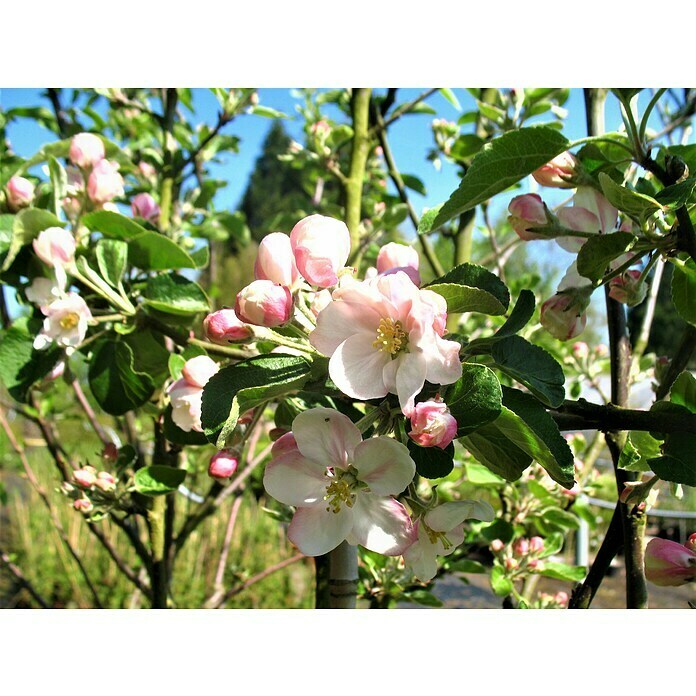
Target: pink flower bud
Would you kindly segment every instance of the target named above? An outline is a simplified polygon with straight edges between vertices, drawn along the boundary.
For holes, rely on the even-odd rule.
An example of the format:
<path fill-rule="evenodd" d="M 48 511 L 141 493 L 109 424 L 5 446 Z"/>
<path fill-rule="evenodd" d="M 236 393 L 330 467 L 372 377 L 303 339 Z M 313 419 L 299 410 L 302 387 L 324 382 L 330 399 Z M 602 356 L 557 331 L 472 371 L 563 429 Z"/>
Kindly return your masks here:
<path fill-rule="evenodd" d="M 293 301 L 290 291 L 287 287 L 276 284 L 269 280 L 256 280 L 241 290 L 237 295 L 235 309 L 237 316 L 244 322 L 258 326 L 273 327 L 281 326 L 289 321 L 292 315 Z"/>
<path fill-rule="evenodd" d="M 647 291 L 647 287 L 644 282 L 640 282 L 641 272 L 637 270 L 627 270 L 622 274 L 613 278 L 609 282 L 609 295 L 615 300 L 625 304 L 630 307 L 640 304 L 645 298 Z"/>
<path fill-rule="evenodd" d="M 159 206 L 151 195 L 147 193 L 140 193 L 135 196 L 131 202 L 131 209 L 134 217 L 138 217 L 156 224 L 161 210 Z"/>
<path fill-rule="evenodd" d="M 540 564 L 539 560 L 535 558 L 532 558 L 532 559 L 528 561 L 527 566 L 529 569 L 533 570 L 537 569 Z"/>
<path fill-rule="evenodd" d="M 645 552 L 645 570 L 647 579 L 658 586 L 679 586 L 696 579 L 696 552 L 676 542 L 658 538 L 654 538 L 648 542 Z"/>
<path fill-rule="evenodd" d="M 530 550 L 530 544 L 528 539 L 522 538 L 516 541 L 513 547 L 513 553 L 518 556 L 527 556 Z"/>
<path fill-rule="evenodd" d="M 233 309 L 222 309 L 208 315 L 204 320 L 203 325 L 206 337 L 213 343 L 222 344 L 239 341 L 244 341 L 251 337 L 253 333 L 252 327 L 240 321 Z"/>
<path fill-rule="evenodd" d="M 506 569 L 510 571 L 510 570 L 514 570 L 518 568 L 519 564 L 519 563 L 516 559 L 512 558 L 506 558 L 504 564 Z"/>
<path fill-rule="evenodd" d="M 237 471 L 238 465 L 238 459 L 230 450 L 221 450 L 212 456 L 209 464 L 208 473 L 210 477 L 220 481 L 227 479 L 233 475 Z"/>
<path fill-rule="evenodd" d="M 565 591 L 560 591 L 554 596 L 554 600 L 559 606 L 563 607 L 567 606 L 569 600 L 569 596 Z"/>
<path fill-rule="evenodd" d="M 536 194 L 524 194 L 513 198 L 508 207 L 509 215 L 508 220 L 513 229 L 521 239 L 527 241 L 537 239 L 549 239 L 547 235 L 531 232 L 529 230 L 534 227 L 541 227 L 547 224 L 547 219 L 545 207 L 540 196 Z"/>
<path fill-rule="evenodd" d="M 75 239 L 70 231 L 59 227 L 51 227 L 41 231 L 36 239 L 32 243 L 33 248 L 38 257 L 46 264 L 54 267 L 58 266 L 63 267 L 73 261 L 76 249 L 76 244 Z"/>
<path fill-rule="evenodd" d="M 309 283 L 324 288 L 338 284 L 338 271 L 344 267 L 350 253 L 350 234 L 348 228 L 342 221 L 316 214 L 307 217 L 297 223 L 291 232 L 290 239 L 298 270 Z"/>
<path fill-rule="evenodd" d="M 544 549 L 545 546 L 543 538 L 537 536 L 533 536 L 529 541 L 529 552 L 534 554 L 541 553 Z"/>
<path fill-rule="evenodd" d="M 102 471 L 98 473 L 97 478 L 95 482 L 95 486 L 104 492 L 112 492 L 116 487 L 116 480 L 114 476 L 108 472 Z"/>
<path fill-rule="evenodd" d="M 92 511 L 94 506 L 92 502 L 87 498 L 79 498 L 73 501 L 73 508 L 86 514 Z"/>
<path fill-rule="evenodd" d="M 587 343 L 583 342 L 575 342 L 572 347 L 573 354 L 577 359 L 581 359 L 586 358 L 589 354 L 589 347 Z"/>
<path fill-rule="evenodd" d="M 411 425 L 412 429 L 409 433 L 410 437 L 421 446 L 428 447 L 436 446 L 445 449 L 457 435 L 457 421 L 450 413 L 446 403 L 439 401 L 429 400 L 415 405 L 411 418 Z"/>
<path fill-rule="evenodd" d="M 540 315 L 540 323 L 551 335 L 560 340 L 568 340 L 580 334 L 586 326 L 587 316 L 584 311 L 578 311 L 570 294 L 558 293 L 542 304 Z"/>
<path fill-rule="evenodd" d="M 82 469 L 76 470 L 72 473 L 73 480 L 76 484 L 84 488 L 89 488 L 94 485 L 97 479 L 96 471 L 92 466 L 87 466 Z"/>
<path fill-rule="evenodd" d="M 210 378 L 219 371 L 219 366 L 212 359 L 205 355 L 200 355 L 186 361 L 182 370 L 182 376 L 190 385 L 202 388 L 206 385 Z"/>
<path fill-rule="evenodd" d="M 18 176 L 13 176 L 8 182 L 6 186 L 7 202 L 8 207 L 11 212 L 15 212 L 22 208 L 30 206 L 33 201 L 35 188 L 33 184 L 25 178 Z"/>
<path fill-rule="evenodd" d="M 296 288 L 301 281 L 301 277 L 297 268 L 289 236 L 281 232 L 275 232 L 265 236 L 260 243 L 254 269 L 256 280 L 268 280 L 287 287 L 292 290 Z"/>
<path fill-rule="evenodd" d="M 69 152 L 69 158 L 72 163 L 82 168 L 91 168 L 105 158 L 105 150 L 103 142 L 98 136 L 90 133 L 81 133 L 74 136 L 71 141 Z"/>
<path fill-rule="evenodd" d="M 254 415 L 254 409 L 249 409 L 242 414 L 238 419 L 237 423 L 240 425 L 247 425 L 251 423 L 253 419 Z"/>
<path fill-rule="evenodd" d="M 391 269 L 410 267 L 418 272 L 419 267 L 419 257 L 418 253 L 413 247 L 393 242 L 385 245 L 381 248 L 378 254 L 376 264 L 377 270 L 380 274 Z"/>
<path fill-rule="evenodd" d="M 491 542 L 490 546 L 491 550 L 496 553 L 502 551 L 505 546 L 504 542 L 499 539 L 495 539 Z"/>
<path fill-rule="evenodd" d="M 72 221 L 75 221 L 82 209 L 82 204 L 78 197 L 66 196 L 61 203 L 64 212 L 67 218 Z"/>
<path fill-rule="evenodd" d="M 103 159 L 95 165 L 89 177 L 87 189 L 89 197 L 95 204 L 104 204 L 116 198 L 124 195 L 124 184 L 122 176 L 118 172 L 119 165 L 108 160 Z"/>
<path fill-rule="evenodd" d="M 532 175 L 537 182 L 543 186 L 558 188 L 573 188 L 574 184 L 570 179 L 574 176 L 577 163 L 577 159 L 568 151 L 562 153 L 535 171 Z"/>

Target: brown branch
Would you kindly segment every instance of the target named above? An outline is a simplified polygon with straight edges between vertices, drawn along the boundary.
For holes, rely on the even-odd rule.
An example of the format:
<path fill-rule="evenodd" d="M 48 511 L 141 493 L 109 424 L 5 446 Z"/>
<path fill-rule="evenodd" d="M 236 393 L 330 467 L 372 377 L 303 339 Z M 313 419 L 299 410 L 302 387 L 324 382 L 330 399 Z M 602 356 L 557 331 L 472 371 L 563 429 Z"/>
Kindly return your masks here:
<path fill-rule="evenodd" d="M 40 606 L 44 609 L 50 608 L 50 606 L 43 598 L 33 586 L 31 582 L 26 578 L 19 567 L 11 561 L 9 556 L 4 550 L 0 549 L 0 560 L 2 563 L 15 578 L 19 582 L 22 587 L 26 589 Z"/>

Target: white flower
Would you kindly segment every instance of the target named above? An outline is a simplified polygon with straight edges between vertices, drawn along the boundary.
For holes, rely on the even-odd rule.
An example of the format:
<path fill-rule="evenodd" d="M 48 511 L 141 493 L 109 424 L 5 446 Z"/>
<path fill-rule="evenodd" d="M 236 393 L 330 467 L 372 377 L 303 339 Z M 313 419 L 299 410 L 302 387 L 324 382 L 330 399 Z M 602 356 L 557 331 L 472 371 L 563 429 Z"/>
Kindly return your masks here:
<path fill-rule="evenodd" d="M 415 465 L 406 447 L 392 438 L 378 437 L 363 441 L 359 430 L 344 414 L 328 408 L 313 408 L 298 415 L 293 422 L 292 438 L 286 438 L 274 447 L 273 457 L 264 474 L 264 486 L 269 494 L 281 502 L 297 508 L 288 530 L 288 537 L 305 555 L 316 556 L 329 552 L 345 540 L 385 555 L 400 555 L 414 540 L 412 523 L 406 509 L 392 496 L 401 493 L 411 482 L 415 473 Z"/>
<path fill-rule="evenodd" d="M 55 300 L 42 310 L 46 315 L 42 330 L 35 339 L 33 345 L 35 349 L 40 350 L 47 348 L 53 342 L 72 350 L 83 341 L 87 333 L 88 323 L 92 318 L 91 312 L 83 299 L 76 293 L 70 292 L 63 298 Z"/>

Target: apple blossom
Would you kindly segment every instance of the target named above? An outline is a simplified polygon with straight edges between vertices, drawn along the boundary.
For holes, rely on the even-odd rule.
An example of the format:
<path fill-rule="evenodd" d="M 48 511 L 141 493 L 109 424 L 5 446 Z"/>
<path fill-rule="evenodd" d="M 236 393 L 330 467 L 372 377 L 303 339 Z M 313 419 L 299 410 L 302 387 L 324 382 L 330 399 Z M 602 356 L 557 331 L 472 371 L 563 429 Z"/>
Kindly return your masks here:
<path fill-rule="evenodd" d="M 290 239 L 298 270 L 310 284 L 323 288 L 338 284 L 338 271 L 344 267 L 350 253 L 350 234 L 348 228 L 342 221 L 316 214 L 304 218 L 296 224 L 291 232 Z"/>
<path fill-rule="evenodd" d="M 315 556 L 330 552 L 345 540 L 384 555 L 401 555 L 414 540 L 412 523 L 406 509 L 393 496 L 402 492 L 411 482 L 415 473 L 415 465 L 404 445 L 389 437 L 376 437 L 363 441 L 359 430 L 347 416 L 329 408 L 314 408 L 297 415 L 292 424 L 293 442 L 286 436 L 275 443 L 273 456 L 264 473 L 264 487 L 269 494 L 284 504 L 296 506 L 296 511 L 288 529 L 288 538 L 304 555 Z"/>
<path fill-rule="evenodd" d="M 475 519 L 487 522 L 493 521 L 495 515 L 492 507 L 487 502 L 470 500 L 460 500 L 443 503 L 427 511 L 414 522 L 414 529 L 416 540 L 403 554 L 405 565 L 410 568 L 417 578 L 425 582 L 431 580 L 437 572 L 437 556 L 445 556 L 451 554 L 464 540 L 463 522 L 468 519 Z"/>
<path fill-rule="evenodd" d="M 450 413 L 446 403 L 440 400 L 429 400 L 415 405 L 411 418 L 411 429 L 408 436 L 421 446 L 426 447 L 436 446 L 445 449 L 456 436 L 458 426 L 456 420 Z"/>
<path fill-rule="evenodd" d="M 103 492 L 108 493 L 114 491 L 116 488 L 116 479 L 110 472 L 100 471 L 98 474 L 94 485 L 98 488 Z"/>
<path fill-rule="evenodd" d="M 104 159 L 95 165 L 89 176 L 87 188 L 89 198 L 96 204 L 105 204 L 116 198 L 124 195 L 124 184 L 122 176 L 118 172 L 119 165 L 108 160 Z"/>
<path fill-rule="evenodd" d="M 30 206 L 33 201 L 35 188 L 33 184 L 25 178 L 18 176 L 11 177 L 6 186 L 6 194 L 7 206 L 11 212 L 16 212 L 22 208 Z"/>
<path fill-rule="evenodd" d="M 416 396 L 423 388 L 425 381 L 441 385 L 454 383 L 462 375 L 458 343 L 442 339 L 434 327 L 435 313 L 429 295 L 425 301 L 420 291 L 403 271 L 390 275 L 380 276 L 370 281 L 356 282 L 333 291 L 333 300 L 317 317 L 317 327 L 309 336 L 311 344 L 329 358 L 329 374 L 339 389 L 352 398 L 363 400 L 381 398 L 390 393 L 397 394 L 403 413 L 410 417 Z"/>
<path fill-rule="evenodd" d="M 221 450 L 213 455 L 210 460 L 208 470 L 208 475 L 216 480 L 223 481 L 229 478 L 237 471 L 238 465 L 238 459 L 230 450 Z"/>
<path fill-rule="evenodd" d="M 513 553 L 518 556 L 526 556 L 530 551 L 530 543 L 528 539 L 524 538 L 519 538 L 513 546 Z"/>
<path fill-rule="evenodd" d="M 149 180 L 154 178 L 156 174 L 156 170 L 154 166 L 147 162 L 143 161 L 138 163 L 138 169 L 141 175 L 145 178 Z"/>
<path fill-rule="evenodd" d="M 74 500 L 73 504 L 73 508 L 86 514 L 92 511 L 94 507 L 92 501 L 84 497 Z"/>
<path fill-rule="evenodd" d="M 332 300 L 332 296 L 330 290 L 324 289 L 318 292 L 312 293 L 310 306 L 310 310 L 316 319 L 319 314 Z"/>
<path fill-rule="evenodd" d="M 493 552 L 498 553 L 503 550 L 504 546 L 505 548 L 505 543 L 500 539 L 495 539 L 490 543 L 490 547 Z"/>
<path fill-rule="evenodd" d="M 648 543 L 645 550 L 645 570 L 647 579 L 658 586 L 678 586 L 696 580 L 696 551 L 686 546 L 673 541 L 659 538 L 653 538 Z"/>
<path fill-rule="evenodd" d="M 134 217 L 138 217 L 151 222 L 156 223 L 159 217 L 160 211 L 160 207 L 149 193 L 139 193 L 131 200 L 131 210 Z"/>
<path fill-rule="evenodd" d="M 239 320 L 234 310 L 227 308 L 216 311 L 207 315 L 203 322 L 203 325 L 206 337 L 212 342 L 222 344 L 237 341 L 245 341 L 253 335 L 253 329 L 247 324 Z"/>
<path fill-rule="evenodd" d="M 207 356 L 197 356 L 186 362 L 182 371 L 182 377 L 171 385 L 167 391 L 169 395 L 172 407 L 172 419 L 177 426 L 186 432 L 194 431 L 202 433 L 201 415 L 203 387 L 218 370 L 220 366 Z"/>
<path fill-rule="evenodd" d="M 93 486 L 97 479 L 95 468 L 90 466 L 87 466 L 82 469 L 75 470 L 72 475 L 74 482 L 81 487 L 86 488 Z"/>
<path fill-rule="evenodd" d="M 413 269 L 418 276 L 419 264 L 419 257 L 418 253 L 413 247 L 395 242 L 391 242 L 383 246 L 379 251 L 376 262 L 377 272 L 382 273 L 394 269 L 399 269 L 403 270 L 407 268 Z M 420 285 L 420 279 L 418 279 L 415 283 Z"/>
<path fill-rule="evenodd" d="M 540 312 L 540 323 L 551 335 L 560 340 L 568 340 L 580 334 L 586 326 L 587 316 L 583 310 L 579 310 L 571 294 L 558 293 L 542 304 Z"/>
<path fill-rule="evenodd" d="M 110 442 L 106 444 L 102 450 L 101 456 L 104 461 L 111 464 L 115 463 L 118 459 L 119 455 L 119 450 L 115 443 Z"/>
<path fill-rule="evenodd" d="M 59 345 L 72 350 L 84 340 L 88 327 L 88 323 L 92 318 L 91 312 L 85 302 L 77 293 L 70 292 L 64 297 L 53 301 L 43 310 L 46 315 L 41 331 L 35 339 L 33 345 L 35 349 L 40 350 L 47 348 L 51 342 L 55 342 Z"/>
<path fill-rule="evenodd" d="M 82 168 L 91 168 L 105 158 L 105 150 L 103 141 L 97 136 L 91 133 L 81 133 L 74 136 L 71 140 L 69 151 L 69 158 L 72 163 Z"/>
<path fill-rule="evenodd" d="M 538 239 L 549 239 L 548 235 L 529 231 L 531 228 L 544 226 L 548 224 L 546 208 L 540 196 L 536 194 L 525 194 L 514 197 L 510 202 L 508 208 L 509 215 L 508 220 L 513 229 L 522 240 L 527 241 Z"/>
<path fill-rule="evenodd" d="M 254 272 L 256 280 L 268 280 L 287 287 L 292 291 L 296 289 L 302 280 L 296 265 L 295 258 L 289 236 L 281 232 L 275 232 L 265 236 L 260 243 L 254 268 Z"/>
<path fill-rule="evenodd" d="M 637 270 L 626 270 L 625 272 L 613 278 L 609 282 L 609 296 L 615 300 L 625 304 L 631 308 L 639 304 L 645 299 L 647 292 L 647 286 L 641 279 L 641 272 Z"/>
<path fill-rule="evenodd" d="M 533 178 L 542 186 L 558 188 L 573 188 L 574 184 L 570 179 L 574 176 L 577 165 L 577 160 L 570 152 L 566 151 L 557 156 L 547 163 L 532 173 Z"/>
<path fill-rule="evenodd" d="M 48 278 L 37 276 L 25 291 L 27 299 L 38 306 L 43 314 L 47 314 L 48 305 L 63 295 L 61 287 L 53 280 Z"/>
<path fill-rule="evenodd" d="M 46 264 L 55 268 L 63 268 L 74 261 L 76 246 L 76 242 L 74 237 L 70 231 L 59 227 L 51 227 L 41 231 L 32 243 L 33 248 L 38 257 Z"/>
<path fill-rule="evenodd" d="M 573 354 L 577 359 L 581 360 L 585 358 L 589 355 L 589 347 L 587 343 L 580 341 L 582 342 L 575 342 L 572 347 Z"/>
<path fill-rule="evenodd" d="M 285 286 L 276 284 L 270 280 L 256 280 L 241 290 L 236 297 L 235 311 L 240 320 L 249 324 L 267 327 L 276 327 L 287 323 L 292 316 L 293 302 L 290 290 Z"/>
<path fill-rule="evenodd" d="M 561 224 L 568 229 L 591 234 L 606 234 L 612 232 L 616 226 L 619 211 L 599 192 L 589 187 L 579 187 L 573 199 L 573 206 L 562 208 L 556 213 Z M 581 237 L 563 236 L 556 240 L 561 247 L 572 253 L 578 252 L 587 239 Z"/>
<path fill-rule="evenodd" d="M 545 544 L 543 538 L 538 536 L 533 536 L 529 541 L 529 552 L 535 554 L 540 553 L 544 550 Z"/>

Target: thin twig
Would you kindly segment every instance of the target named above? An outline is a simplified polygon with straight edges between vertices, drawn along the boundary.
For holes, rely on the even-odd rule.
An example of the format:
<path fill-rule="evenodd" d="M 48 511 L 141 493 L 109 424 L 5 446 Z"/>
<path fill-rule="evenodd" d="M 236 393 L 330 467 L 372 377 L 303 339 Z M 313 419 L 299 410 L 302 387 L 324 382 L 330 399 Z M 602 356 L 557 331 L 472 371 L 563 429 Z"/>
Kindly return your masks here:
<path fill-rule="evenodd" d="M 233 502 L 227 526 L 215 577 L 214 584 L 214 593 L 205 603 L 206 606 L 215 606 L 225 594 L 224 585 L 224 575 L 234 530 L 239 510 L 243 500 L 241 494 Z"/>
<path fill-rule="evenodd" d="M 50 608 L 50 606 L 37 591 L 26 577 L 18 566 L 11 561 L 9 556 L 4 550 L 0 549 L 0 560 L 8 570 L 16 579 L 31 595 L 40 606 L 44 609 Z"/>
<path fill-rule="evenodd" d="M 653 273 L 653 277 L 649 292 L 645 306 L 645 311 L 639 335 L 635 342 L 633 352 L 633 358 L 636 365 L 646 350 L 654 317 L 660 287 L 665 264 L 664 260 L 660 258 L 657 262 Z"/>
<path fill-rule="evenodd" d="M 110 444 L 111 440 L 98 420 L 95 413 L 86 397 L 78 380 L 74 379 L 71 384 L 71 386 L 76 396 L 79 403 L 86 415 L 95 433 L 104 445 Z"/>

